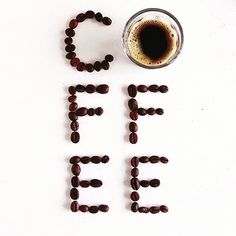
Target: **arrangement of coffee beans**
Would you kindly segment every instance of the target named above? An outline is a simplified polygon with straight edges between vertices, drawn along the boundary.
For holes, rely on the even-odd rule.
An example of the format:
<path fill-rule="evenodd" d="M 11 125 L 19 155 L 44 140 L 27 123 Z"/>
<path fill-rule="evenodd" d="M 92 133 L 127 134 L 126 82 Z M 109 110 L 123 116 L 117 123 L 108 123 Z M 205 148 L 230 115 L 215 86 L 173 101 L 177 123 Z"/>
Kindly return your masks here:
<path fill-rule="evenodd" d="M 91 94 L 96 92 L 100 94 L 105 94 L 109 92 L 109 86 L 105 84 L 101 84 L 97 86 L 95 86 L 91 84 L 86 85 L 86 86 L 79 84 L 75 86 L 70 86 L 68 89 L 70 95 L 68 98 L 69 104 L 70 102 L 68 116 L 71 121 L 70 127 L 72 131 L 71 136 L 71 141 L 74 143 L 78 143 L 80 140 L 80 135 L 78 131 L 79 127 L 78 117 L 87 116 L 95 116 L 93 115 L 101 116 L 103 113 L 103 108 L 101 107 L 94 108 L 78 107 L 77 98 L 76 93 L 81 93 L 85 92 Z"/>
<path fill-rule="evenodd" d="M 75 156 L 71 157 L 69 161 L 71 165 L 72 163 L 71 171 L 73 175 L 71 179 L 71 183 L 72 187 L 70 191 L 70 196 L 72 200 L 71 207 L 70 207 L 72 212 L 79 212 L 77 211 L 85 212 L 89 212 L 94 214 L 99 212 L 108 212 L 109 208 L 108 205 L 102 204 L 98 206 L 93 205 L 93 206 L 84 205 L 80 205 L 78 201 L 80 195 L 79 192 L 78 187 L 86 188 L 92 186 L 90 187 L 98 188 L 102 186 L 103 185 L 102 181 L 98 179 L 86 180 L 80 180 L 79 177 L 81 170 L 79 163 L 86 164 L 90 163 L 97 164 L 104 163 L 104 164 L 109 162 L 109 157 L 106 155 L 101 157 L 99 156 L 91 156 L 93 157 L 83 156 L 84 157 Z"/>
<path fill-rule="evenodd" d="M 156 114 L 159 115 L 163 115 L 165 111 L 161 108 L 157 108 L 155 109 L 151 107 L 151 108 L 146 109 L 138 106 L 138 102 L 135 98 L 138 92 L 142 93 L 146 93 L 148 91 L 155 93 L 160 92 L 160 93 L 164 93 L 168 92 L 168 86 L 164 85 L 159 86 L 155 84 L 149 86 L 143 85 L 135 86 L 137 85 L 131 84 L 128 87 L 128 93 L 131 98 L 130 98 L 128 102 L 128 106 L 130 110 L 130 117 L 134 121 L 129 123 L 129 131 L 131 132 L 129 136 L 129 140 L 131 144 L 136 144 L 138 141 L 138 134 L 137 136 L 138 126 L 136 122 L 133 122 L 137 121 L 139 116 L 151 115 L 151 116 Z"/>
<path fill-rule="evenodd" d="M 151 212 L 149 213 L 155 214 L 161 211 L 161 212 L 165 213 L 168 212 L 168 207 L 164 205 L 147 207 L 143 206 L 139 206 L 138 202 L 140 198 L 138 191 L 140 187 L 144 187 L 145 188 L 150 186 L 151 187 L 156 188 L 154 187 L 159 187 L 160 183 L 160 179 L 144 180 L 139 180 L 138 175 L 139 177 L 139 168 L 138 170 L 139 163 L 150 163 L 154 164 L 157 163 L 161 163 L 165 164 L 168 163 L 168 159 L 165 157 L 153 156 L 149 157 L 145 156 L 137 157 L 132 157 L 132 158 L 130 162 L 132 167 L 131 172 L 131 177 L 130 184 L 133 190 L 131 194 L 130 193 L 130 198 L 133 202 L 131 205 L 131 212 L 147 213 Z"/>
<path fill-rule="evenodd" d="M 75 32 L 74 29 L 82 22 L 87 19 L 90 19 L 95 18 L 96 21 L 102 23 L 107 26 L 111 25 L 112 21 L 109 17 L 104 16 L 99 12 L 95 14 L 92 10 L 90 10 L 85 13 L 82 13 L 78 14 L 76 18 L 71 20 L 69 24 L 69 29 L 68 27 L 65 31 L 66 37 L 64 41 L 66 45 L 65 50 L 67 52 L 66 57 L 70 62 L 71 66 L 76 68 L 78 71 L 82 71 L 93 72 L 94 70 L 98 72 L 103 69 L 104 70 L 108 70 L 110 67 L 109 63 L 113 61 L 114 57 L 110 54 L 107 54 L 104 59 L 100 62 L 101 61 L 97 61 L 92 64 L 93 63 L 85 63 L 80 60 L 77 56 L 75 52 L 76 47 L 73 43 L 73 37 L 75 36 Z"/>

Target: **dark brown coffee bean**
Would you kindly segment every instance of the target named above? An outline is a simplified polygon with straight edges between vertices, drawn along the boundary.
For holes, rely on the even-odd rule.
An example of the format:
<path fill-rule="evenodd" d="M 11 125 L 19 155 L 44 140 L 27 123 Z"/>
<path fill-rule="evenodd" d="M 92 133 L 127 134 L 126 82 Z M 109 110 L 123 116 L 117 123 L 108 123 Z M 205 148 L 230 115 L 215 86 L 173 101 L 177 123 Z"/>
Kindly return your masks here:
<path fill-rule="evenodd" d="M 77 201 L 73 201 L 71 204 L 70 208 L 72 212 L 78 212 L 79 210 L 79 203 Z"/>
<path fill-rule="evenodd" d="M 90 161 L 90 157 L 86 156 L 84 156 L 80 158 L 81 163 L 86 164 L 88 164 Z"/>
<path fill-rule="evenodd" d="M 114 59 L 115 58 L 111 55 L 109 54 L 105 56 L 105 60 L 109 62 L 112 62 Z"/>
<path fill-rule="evenodd" d="M 162 115 L 164 114 L 164 110 L 161 108 L 157 108 L 155 112 L 157 113 L 155 114 Z"/>
<path fill-rule="evenodd" d="M 79 71 L 84 71 L 85 69 L 85 63 L 81 62 L 79 64 L 78 62 L 77 69 Z"/>
<path fill-rule="evenodd" d="M 86 180 L 82 180 L 81 182 L 80 180 L 80 185 L 82 188 L 86 188 L 90 186 L 90 181 Z"/>
<path fill-rule="evenodd" d="M 133 212 L 137 212 L 139 208 L 139 206 L 137 202 L 133 202 L 131 206 L 131 211 Z"/>
<path fill-rule="evenodd" d="M 73 176 L 71 179 L 71 185 L 76 188 L 77 187 L 80 185 L 80 181 L 78 177 L 77 176 Z"/>
<path fill-rule="evenodd" d="M 132 178 L 130 182 L 131 186 L 134 190 L 138 190 L 140 187 L 140 183 L 138 178 Z"/>
<path fill-rule="evenodd" d="M 137 94 L 137 89 L 135 85 L 133 84 L 132 84 L 128 86 L 128 93 L 130 97 L 135 97 Z"/>
<path fill-rule="evenodd" d="M 140 162 L 143 163 L 148 163 L 149 162 L 149 158 L 146 156 L 141 156 L 139 159 Z"/>
<path fill-rule="evenodd" d="M 108 70 L 110 66 L 108 62 L 105 60 L 104 59 L 101 63 L 101 65 L 102 69 L 107 70 Z"/>
<path fill-rule="evenodd" d="M 78 107 L 78 104 L 76 102 L 72 102 L 69 106 L 69 110 L 72 111 L 76 111 Z"/>
<path fill-rule="evenodd" d="M 90 206 L 89 208 L 89 212 L 93 214 L 98 213 L 98 207 L 96 206 Z"/>
<path fill-rule="evenodd" d="M 85 14 L 86 18 L 93 18 L 95 15 L 95 13 L 91 10 L 87 11 Z"/>
<path fill-rule="evenodd" d="M 109 161 L 109 157 L 106 155 L 102 157 L 101 162 L 104 163 L 108 163 Z"/>
<path fill-rule="evenodd" d="M 76 92 L 76 90 L 74 86 L 70 86 L 68 89 L 69 93 L 72 95 L 74 95 Z"/>
<path fill-rule="evenodd" d="M 79 208 L 80 211 L 83 212 L 88 212 L 89 208 L 87 205 L 80 205 Z"/>
<path fill-rule="evenodd" d="M 131 160 L 131 164 L 133 167 L 137 167 L 139 164 L 139 158 L 135 156 L 135 158 L 134 156 Z"/>
<path fill-rule="evenodd" d="M 155 214 L 159 213 L 160 212 L 160 208 L 156 206 L 154 206 L 150 208 L 150 213 Z"/>
<path fill-rule="evenodd" d="M 81 13 L 77 15 L 76 20 L 79 22 L 83 22 L 86 18 L 85 14 L 83 13 Z"/>
<path fill-rule="evenodd" d="M 92 156 L 91 158 L 91 162 L 95 164 L 99 164 L 101 162 L 101 158 L 98 156 Z"/>
<path fill-rule="evenodd" d="M 138 108 L 138 104 L 136 99 L 131 98 L 130 100 L 129 98 L 128 105 L 131 111 L 136 111 Z"/>
<path fill-rule="evenodd" d="M 66 53 L 67 52 L 71 52 L 75 50 L 75 45 L 71 44 L 68 44 L 65 48 Z M 73 60 L 73 59 L 72 58 L 72 60 Z"/>
<path fill-rule="evenodd" d="M 103 17 L 102 21 L 104 25 L 111 25 L 112 21 L 109 17 Z"/>
<path fill-rule="evenodd" d="M 109 210 L 109 206 L 107 205 L 101 204 L 103 205 L 99 205 L 98 209 L 100 210 L 98 211 L 104 212 L 108 212 Z"/>
<path fill-rule="evenodd" d="M 99 72 L 100 71 L 102 67 L 101 68 L 101 63 L 98 61 L 97 60 L 94 64 L 94 69 Z"/>
<path fill-rule="evenodd" d="M 69 111 L 68 116 L 71 121 L 75 121 L 79 118 L 78 117 L 75 112 L 70 112 Z"/>
<path fill-rule="evenodd" d="M 85 86 L 78 84 L 76 87 L 76 91 L 79 92 L 85 92 Z"/>
<path fill-rule="evenodd" d="M 101 22 L 103 18 L 102 14 L 99 12 L 95 14 L 95 19 L 99 22 Z"/>
<path fill-rule="evenodd" d="M 158 163 L 159 161 L 159 157 L 157 156 L 151 156 L 149 159 L 150 163 L 155 164 L 153 163 Z"/>
<path fill-rule="evenodd" d="M 80 63 L 80 59 L 75 57 L 76 58 L 71 59 L 70 62 L 71 66 L 76 67 L 78 67 L 76 66 Z"/>
<path fill-rule="evenodd" d="M 130 197 L 132 201 L 138 201 L 140 198 L 139 194 L 137 194 L 139 193 L 135 191 L 131 193 Z"/>
<path fill-rule="evenodd" d="M 65 38 L 64 42 L 67 44 L 71 44 L 73 41 L 73 39 L 69 37 Z"/>
<path fill-rule="evenodd" d="M 149 91 L 151 92 L 155 92 L 153 93 L 158 92 L 158 90 L 159 86 L 155 84 L 149 86 Z"/>
<path fill-rule="evenodd" d="M 163 164 L 166 164 L 170 161 L 165 157 L 161 157 L 160 160 Z"/>
<path fill-rule="evenodd" d="M 135 121 L 138 120 L 138 113 L 135 111 L 131 111 L 130 114 L 130 118 Z"/>
<path fill-rule="evenodd" d="M 103 183 L 102 182 L 101 180 L 97 179 L 92 179 L 90 182 L 90 184 L 91 186 L 96 188 L 101 187 Z"/>
<path fill-rule="evenodd" d="M 105 84 L 102 84 L 96 87 L 96 91 L 101 94 L 105 94 L 109 92 L 109 86 Z"/>
<path fill-rule="evenodd" d="M 138 140 L 138 135 L 135 133 L 131 133 L 129 136 L 129 140 L 131 144 L 136 144 Z"/>
<path fill-rule="evenodd" d="M 66 54 L 66 58 L 69 59 L 75 58 L 76 57 L 76 53 L 74 52 L 70 52 Z"/>
<path fill-rule="evenodd" d="M 131 172 L 131 176 L 136 177 L 140 174 L 139 173 L 138 167 L 137 169 L 136 167 L 132 169 Z"/>
<path fill-rule="evenodd" d="M 165 85 L 161 85 L 158 90 L 160 91 L 158 92 L 164 93 L 168 92 L 168 87 Z"/>
<path fill-rule="evenodd" d="M 71 141 L 74 143 L 78 143 L 80 140 L 80 134 L 77 132 L 72 132 L 71 135 Z"/>
<path fill-rule="evenodd" d="M 138 112 L 139 115 L 144 116 L 148 113 L 147 112 L 146 109 L 142 108 L 138 108 L 137 112 Z"/>
<path fill-rule="evenodd" d="M 92 94 L 90 93 L 94 93 L 96 91 L 96 87 L 94 85 L 90 84 L 88 84 L 85 89 L 86 92 Z"/>
<path fill-rule="evenodd" d="M 68 97 L 68 101 L 71 103 L 76 101 L 77 97 L 74 95 Z"/>
<path fill-rule="evenodd" d="M 94 68 L 92 64 L 90 63 L 86 64 L 85 63 L 85 68 L 89 73 L 90 71 L 90 73 L 94 71 Z"/>
<path fill-rule="evenodd" d="M 139 207 L 138 211 L 141 213 L 148 213 L 149 212 L 149 208 L 147 207 Z"/>
<path fill-rule="evenodd" d="M 76 200 L 79 198 L 79 190 L 78 192 L 77 188 L 72 188 L 70 192 L 70 195 L 71 199 Z"/>
<path fill-rule="evenodd" d="M 76 121 L 72 121 L 72 123 L 70 125 L 71 130 L 73 131 L 77 131 L 79 128 L 79 123 Z"/>
<path fill-rule="evenodd" d="M 94 116 L 95 114 L 95 110 L 93 108 L 89 108 L 87 112 L 88 115 L 90 116 Z"/>
<path fill-rule="evenodd" d="M 160 211 L 164 213 L 167 213 L 168 211 L 168 207 L 164 205 L 161 205 L 160 207 Z"/>
<path fill-rule="evenodd" d="M 139 85 L 137 88 L 138 91 L 144 93 L 148 91 L 148 87 L 145 85 Z"/>
<path fill-rule="evenodd" d="M 79 176 L 81 172 L 81 170 L 80 165 L 76 164 L 73 164 L 71 168 L 71 172 L 76 176 Z"/>
<path fill-rule="evenodd" d="M 65 30 L 65 34 L 69 37 L 73 37 L 75 35 L 75 31 L 72 29 L 68 28 Z"/>
<path fill-rule="evenodd" d="M 95 109 L 95 113 L 97 116 L 101 116 L 103 113 L 103 109 L 100 107 L 99 107 Z"/>
<path fill-rule="evenodd" d="M 154 115 L 155 113 L 155 109 L 153 108 L 148 108 L 147 110 L 147 114 L 150 115 Z"/>
<path fill-rule="evenodd" d="M 87 108 L 85 107 L 81 107 L 77 109 L 76 114 L 78 116 L 83 116 L 87 115 Z"/>
<path fill-rule="evenodd" d="M 149 181 L 150 186 L 153 187 L 158 187 L 160 184 L 160 180 L 158 179 L 153 179 Z"/>
<path fill-rule="evenodd" d="M 78 21 L 76 19 L 72 19 L 69 24 L 69 27 L 72 29 L 76 28 L 78 24 Z"/>
<path fill-rule="evenodd" d="M 149 181 L 145 180 L 141 180 L 140 183 L 141 186 L 147 188 L 145 187 L 149 187 Z"/>
<path fill-rule="evenodd" d="M 138 130 L 138 125 L 134 122 L 130 122 L 129 125 L 129 130 L 132 132 L 137 132 Z"/>
<path fill-rule="evenodd" d="M 70 163 L 72 164 L 76 164 L 80 162 L 80 157 L 78 156 L 74 156 L 70 158 Z"/>

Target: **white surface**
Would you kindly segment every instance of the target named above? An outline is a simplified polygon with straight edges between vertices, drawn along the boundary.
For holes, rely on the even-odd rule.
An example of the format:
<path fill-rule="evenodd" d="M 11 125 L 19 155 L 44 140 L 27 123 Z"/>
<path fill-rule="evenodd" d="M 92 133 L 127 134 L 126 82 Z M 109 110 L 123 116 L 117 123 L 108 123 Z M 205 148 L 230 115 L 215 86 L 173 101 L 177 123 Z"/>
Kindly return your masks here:
<path fill-rule="evenodd" d="M 181 1 L 109 1 L 43 0 L 37 1 L 1 1 L 0 19 L 1 37 L 1 67 L 0 71 L 1 85 L 0 97 L 1 113 L 0 131 L 1 135 L 0 193 L 0 235 L 9 236 L 33 236 L 114 235 L 132 235 L 157 234 L 165 236 L 235 235 L 236 199 L 235 185 L 236 181 L 235 120 L 236 62 L 236 4 L 235 0 Z M 182 54 L 171 66 L 157 70 L 148 70 L 139 68 L 130 62 L 123 53 L 120 39 L 125 22 L 134 12 L 147 7 L 158 7 L 168 10 L 178 18 L 184 28 L 185 42 Z M 68 159 L 73 154 L 85 155 L 108 154 L 111 158 L 111 163 L 101 166 L 86 166 L 82 174 L 84 178 L 95 177 L 103 179 L 104 185 L 100 190 L 81 190 L 81 201 L 93 204 L 104 202 L 110 204 L 110 212 L 106 214 L 74 214 L 69 211 L 68 183 L 70 177 Z M 77 32 L 81 59 L 100 58 L 106 53 L 112 53 L 116 59 L 108 72 L 92 73 L 79 73 L 70 67 L 64 57 L 64 31 L 69 20 L 78 13 L 90 9 L 112 17 L 114 23 L 109 27 L 103 27 L 93 22 L 83 23 Z M 134 155 L 166 155 L 170 160 L 169 165 L 147 166 L 142 169 L 142 177 L 159 177 L 162 185 L 158 189 L 142 191 L 142 204 L 166 203 L 171 211 L 167 214 L 149 215 L 134 214 L 127 210 L 128 199 L 127 195 L 131 190 L 125 183 L 129 180 L 127 159 Z M 91 106 L 102 106 L 105 110 L 103 117 L 81 118 L 81 143 L 74 145 L 68 141 L 67 94 L 66 88 L 77 83 L 108 83 L 110 87 L 110 95 L 80 95 L 80 104 Z M 139 120 L 139 143 L 134 146 L 128 143 L 126 139 L 128 121 L 126 103 L 128 98 L 124 91 L 130 83 L 141 84 L 167 84 L 171 91 L 166 95 L 154 94 L 139 95 L 138 100 L 144 106 L 159 106 L 165 108 L 165 115 L 161 117 L 146 117 Z M 96 40 L 88 40 L 95 35 Z"/>

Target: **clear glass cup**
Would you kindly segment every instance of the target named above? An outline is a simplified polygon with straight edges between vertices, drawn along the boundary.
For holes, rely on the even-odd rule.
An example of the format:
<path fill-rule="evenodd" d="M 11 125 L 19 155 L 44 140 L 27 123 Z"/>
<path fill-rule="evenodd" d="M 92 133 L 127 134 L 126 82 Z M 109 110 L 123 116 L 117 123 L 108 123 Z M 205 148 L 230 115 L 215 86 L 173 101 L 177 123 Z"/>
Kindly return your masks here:
<path fill-rule="evenodd" d="M 132 61 L 136 64 L 142 67 L 149 69 L 161 68 L 166 66 L 172 63 L 177 57 L 180 53 L 182 48 L 184 39 L 183 30 L 178 20 L 170 13 L 164 10 L 156 8 L 148 8 L 138 12 L 131 17 L 127 22 L 124 29 L 122 38 L 123 40 L 123 47 L 126 54 L 130 59 Z M 147 21 L 155 21 L 162 22 L 170 28 L 173 32 L 172 36 L 175 37 L 175 41 L 173 43 L 174 47 L 168 58 L 166 58 L 158 63 L 144 63 L 143 61 L 138 59 L 137 54 L 132 52 L 133 49 L 132 40 L 130 40 L 131 36 L 137 27 Z"/>

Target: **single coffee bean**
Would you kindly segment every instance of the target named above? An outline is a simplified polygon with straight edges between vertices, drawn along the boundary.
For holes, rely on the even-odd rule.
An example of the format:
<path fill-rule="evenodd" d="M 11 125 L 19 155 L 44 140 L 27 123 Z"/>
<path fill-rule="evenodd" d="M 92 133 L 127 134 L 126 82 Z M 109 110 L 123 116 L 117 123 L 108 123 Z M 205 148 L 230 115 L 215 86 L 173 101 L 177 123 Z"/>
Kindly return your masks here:
<path fill-rule="evenodd" d="M 129 130 L 132 132 L 137 132 L 138 130 L 138 125 L 134 122 L 130 122 L 129 125 Z"/>
<path fill-rule="evenodd" d="M 90 161 L 90 157 L 86 156 L 84 156 L 80 158 L 81 163 L 86 164 L 88 164 Z"/>
<path fill-rule="evenodd" d="M 140 187 L 140 183 L 138 178 L 132 178 L 130 182 L 131 186 L 134 190 L 138 190 Z"/>
<path fill-rule="evenodd" d="M 140 174 L 139 173 L 138 167 L 137 169 L 136 167 L 132 169 L 131 172 L 131 176 L 136 177 Z"/>
<path fill-rule="evenodd" d="M 71 121 L 75 121 L 79 118 L 78 117 L 75 112 L 70 112 L 69 111 L 68 116 Z"/>
<path fill-rule="evenodd" d="M 138 120 L 138 113 L 135 111 L 131 111 L 130 114 L 130 118 L 135 121 Z"/>
<path fill-rule="evenodd" d="M 80 211 L 83 212 L 88 212 L 89 208 L 87 205 L 80 205 L 79 208 Z"/>
<path fill-rule="evenodd" d="M 96 87 L 94 85 L 90 84 L 88 84 L 85 89 L 86 92 L 92 94 L 90 93 L 94 93 L 96 91 Z"/>
<path fill-rule="evenodd" d="M 66 45 L 65 50 L 67 52 L 71 52 L 75 50 L 75 45 L 71 44 L 67 44 L 69 45 Z"/>
<path fill-rule="evenodd" d="M 76 20 L 79 22 L 83 22 L 86 18 L 85 14 L 83 13 L 81 13 L 77 15 Z"/>
<path fill-rule="evenodd" d="M 80 185 L 82 188 L 86 188 L 90 186 L 90 181 L 86 180 L 82 180 L 81 182 L 80 180 Z"/>
<path fill-rule="evenodd" d="M 155 113 L 155 109 L 153 108 L 148 108 L 147 110 L 147 114 L 150 115 L 154 115 Z"/>
<path fill-rule="evenodd" d="M 110 66 L 109 67 L 109 63 L 105 60 L 104 59 L 101 63 L 101 67 L 105 70 L 108 70 Z"/>
<path fill-rule="evenodd" d="M 92 10 L 90 10 L 86 12 L 85 15 L 87 18 L 92 18 L 96 15 L 95 14 Z"/>
<path fill-rule="evenodd" d="M 95 110 L 93 108 L 89 108 L 87 112 L 88 115 L 90 116 L 94 116 L 95 114 Z"/>
<path fill-rule="evenodd" d="M 148 91 L 148 87 L 145 85 L 139 85 L 137 88 L 138 91 L 144 93 Z"/>
<path fill-rule="evenodd" d="M 72 123 L 70 125 L 71 130 L 73 131 L 77 131 L 79 128 L 79 123 L 76 121 L 72 121 Z"/>
<path fill-rule="evenodd" d="M 67 44 L 71 44 L 73 41 L 73 39 L 69 37 L 65 38 L 64 42 Z"/>
<path fill-rule="evenodd" d="M 76 114 L 78 116 L 83 116 L 87 115 L 87 108 L 85 107 L 81 107 L 77 109 Z"/>
<path fill-rule="evenodd" d="M 76 201 L 74 201 L 72 202 L 70 207 L 72 212 L 78 212 L 79 210 L 79 203 Z"/>
<path fill-rule="evenodd" d="M 164 114 L 164 110 L 161 108 L 157 108 L 155 112 L 157 113 L 155 114 L 162 115 Z"/>
<path fill-rule="evenodd" d="M 165 85 L 161 85 L 158 90 L 160 91 L 158 92 L 164 93 L 168 92 L 168 87 Z"/>
<path fill-rule="evenodd" d="M 148 213 L 149 212 L 149 208 L 147 207 L 139 207 L 138 211 L 141 213 Z"/>
<path fill-rule="evenodd" d="M 98 213 L 98 207 L 96 206 L 90 206 L 89 208 L 89 212 L 93 214 Z"/>
<path fill-rule="evenodd" d="M 159 86 L 155 84 L 151 85 L 150 85 L 148 89 L 149 89 L 150 92 L 154 92 L 154 93 L 158 92 L 158 90 Z"/>
<path fill-rule="evenodd" d="M 139 159 L 140 162 L 143 163 L 148 163 L 149 162 L 149 158 L 146 156 L 141 156 Z"/>
<path fill-rule="evenodd" d="M 74 52 L 70 52 L 66 54 L 66 58 L 69 59 L 75 58 L 76 57 L 76 53 Z"/>
<path fill-rule="evenodd" d="M 78 104 L 76 102 L 72 102 L 69 106 L 69 110 L 72 111 L 76 111 L 78 107 Z"/>
<path fill-rule="evenodd" d="M 150 208 L 150 213 L 155 214 L 159 213 L 160 212 L 160 208 L 156 206 L 154 206 Z"/>
<path fill-rule="evenodd" d="M 149 181 L 150 186 L 153 187 L 158 187 L 160 184 L 160 180 L 158 179 L 153 179 Z"/>
<path fill-rule="evenodd" d="M 138 108 L 137 112 L 138 112 L 139 115 L 144 116 L 148 113 L 147 112 L 146 109 L 142 108 Z"/>
<path fill-rule="evenodd" d="M 71 172 L 76 176 L 79 176 L 81 171 L 80 165 L 76 164 L 73 164 L 71 168 Z"/>
<path fill-rule="evenodd" d="M 112 62 L 114 59 L 115 58 L 111 55 L 109 54 L 105 56 L 105 60 L 109 62 Z"/>
<path fill-rule="evenodd" d="M 68 97 L 68 101 L 71 103 L 75 102 L 77 98 L 75 95 L 70 96 Z"/>
<path fill-rule="evenodd" d="M 129 98 L 128 105 L 131 111 L 136 111 L 138 108 L 138 104 L 136 99 L 131 98 L 130 100 Z"/>
<path fill-rule="evenodd" d="M 70 63 L 72 67 L 78 67 L 76 66 L 80 63 L 80 59 L 75 57 L 76 58 L 71 59 Z"/>
<path fill-rule="evenodd" d="M 106 155 L 102 157 L 101 162 L 104 163 L 104 164 L 109 162 L 109 157 Z"/>
<path fill-rule="evenodd" d="M 78 156 L 74 156 L 70 158 L 70 163 L 72 164 L 76 164 L 80 162 L 80 157 Z"/>
<path fill-rule="evenodd" d="M 137 167 L 139 164 L 139 158 L 135 156 L 135 158 L 134 156 L 131 160 L 131 164 L 133 167 Z"/>
<path fill-rule="evenodd" d="M 149 181 L 145 180 L 141 180 L 140 183 L 141 186 L 147 188 L 145 187 L 149 187 Z"/>
<path fill-rule="evenodd" d="M 72 132 L 71 135 L 71 141 L 74 143 L 78 143 L 80 140 L 80 134 L 77 132 Z"/>
<path fill-rule="evenodd" d="M 132 84 L 128 86 L 128 93 L 130 97 L 135 97 L 137 94 L 137 89 L 135 85 L 133 84 Z"/>
<path fill-rule="evenodd" d="M 91 158 L 91 162 L 95 164 L 99 164 L 101 162 L 101 158 L 98 156 L 92 156 Z"/>
<path fill-rule="evenodd" d="M 94 69 L 99 72 L 100 71 L 102 67 L 100 62 L 98 61 L 97 60 L 94 64 Z"/>
<path fill-rule="evenodd" d="M 99 22 L 101 22 L 103 17 L 101 13 L 99 12 L 95 14 L 95 19 Z"/>
<path fill-rule="evenodd" d="M 103 113 L 103 109 L 100 107 L 99 107 L 95 109 L 95 113 L 97 116 L 101 116 Z"/>
<path fill-rule="evenodd" d="M 72 29 L 76 28 L 78 24 L 78 21 L 76 19 L 72 19 L 69 24 L 69 27 Z"/>
<path fill-rule="evenodd" d="M 130 197 L 132 201 L 138 201 L 140 198 L 139 194 L 137 194 L 139 193 L 135 191 L 131 193 Z"/>
<path fill-rule="evenodd" d="M 70 192 L 70 195 L 71 199 L 76 200 L 79 198 L 79 190 L 78 192 L 77 188 L 72 188 Z"/>
<path fill-rule="evenodd" d="M 107 205 L 101 204 L 103 205 L 99 205 L 98 209 L 100 210 L 98 211 L 104 212 L 108 212 L 109 210 L 109 206 Z"/>
<path fill-rule="evenodd" d="M 80 185 L 80 181 L 78 177 L 77 176 L 73 176 L 71 179 L 71 185 L 76 188 L 77 187 Z"/>
<path fill-rule="evenodd" d="M 149 159 L 150 163 L 155 164 L 153 163 L 158 163 L 159 161 L 159 157 L 157 156 L 151 156 Z"/>
<path fill-rule="evenodd" d="M 90 182 L 90 184 L 91 186 L 96 188 L 101 187 L 103 183 L 102 182 L 101 180 L 97 179 L 92 179 Z"/>
<path fill-rule="evenodd" d="M 112 21 L 109 17 L 103 17 L 102 21 L 104 25 L 111 25 Z"/>
<path fill-rule="evenodd" d="M 131 205 L 131 211 L 133 212 L 137 212 L 139 208 L 139 206 L 137 202 L 133 202 Z"/>
<path fill-rule="evenodd" d="M 105 84 L 102 84 L 96 87 L 96 91 L 101 94 L 105 94 L 109 92 L 109 86 Z"/>
<path fill-rule="evenodd" d="M 130 143 L 132 144 L 136 144 L 138 140 L 138 135 L 135 133 L 130 133 L 129 138 Z"/>
<path fill-rule="evenodd" d="M 161 157 L 160 160 L 163 164 L 166 164 L 170 161 L 165 157 Z"/>
<path fill-rule="evenodd" d="M 76 91 L 79 92 L 85 92 L 85 86 L 78 84 L 76 87 Z"/>
<path fill-rule="evenodd" d="M 68 89 L 69 93 L 72 95 L 74 95 L 76 92 L 76 90 L 74 86 L 70 86 Z"/>
<path fill-rule="evenodd" d="M 91 72 L 90 73 L 94 71 L 94 68 L 92 64 L 90 63 L 86 64 L 85 65 L 85 70 L 86 68 L 87 72 Z"/>
<path fill-rule="evenodd" d="M 164 205 L 161 205 L 160 207 L 160 211 L 164 213 L 167 213 L 168 211 L 168 207 Z"/>
<path fill-rule="evenodd" d="M 73 29 L 69 28 L 68 27 L 65 31 L 65 34 L 69 37 L 73 37 L 75 35 L 75 31 Z"/>
<path fill-rule="evenodd" d="M 85 63 L 81 62 L 79 64 L 78 62 L 77 69 L 79 71 L 84 71 L 85 69 Z"/>

